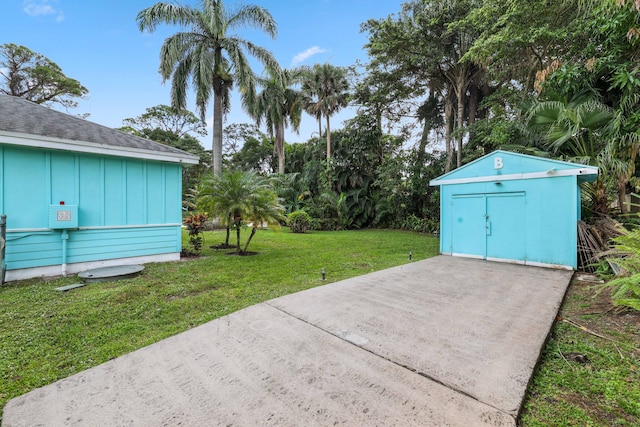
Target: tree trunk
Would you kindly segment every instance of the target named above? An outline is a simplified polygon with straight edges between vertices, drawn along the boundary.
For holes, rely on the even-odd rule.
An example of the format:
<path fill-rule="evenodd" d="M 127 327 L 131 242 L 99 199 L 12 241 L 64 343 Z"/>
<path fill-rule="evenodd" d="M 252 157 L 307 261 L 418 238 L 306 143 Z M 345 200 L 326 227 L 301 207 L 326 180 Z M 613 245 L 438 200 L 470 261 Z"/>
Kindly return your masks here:
<path fill-rule="evenodd" d="M 457 129 L 458 134 L 457 139 L 457 167 L 459 168 L 462 164 L 462 150 L 464 134 L 462 130 L 464 126 L 464 109 L 465 105 L 464 102 L 466 93 L 467 81 L 460 76 L 456 92 L 457 98 Z"/>
<path fill-rule="evenodd" d="M 236 253 L 240 254 L 241 253 L 240 242 L 240 233 L 241 221 L 237 221 L 237 219 L 234 224 L 235 224 L 236 230 Z"/>
<path fill-rule="evenodd" d="M 277 150 L 278 160 L 278 168 L 279 174 L 285 174 L 285 153 L 284 130 L 284 124 L 282 121 L 275 125 L 275 137 Z"/>
<path fill-rule="evenodd" d="M 222 148 L 223 100 L 222 94 L 214 93 L 213 120 L 213 130 L 212 153 L 212 171 L 215 176 L 220 176 L 222 172 Z"/>
<path fill-rule="evenodd" d="M 452 114 L 453 107 L 451 97 L 449 93 L 445 98 L 445 103 L 444 107 L 445 113 L 445 146 L 446 154 L 445 173 L 447 173 L 451 170 L 453 158 L 453 152 L 451 140 Z"/>
<path fill-rule="evenodd" d="M 627 214 L 629 210 L 627 205 L 626 202 L 626 180 L 622 176 L 618 178 L 618 199 L 620 207 L 620 210 L 621 214 Z"/>
<path fill-rule="evenodd" d="M 470 84 L 469 89 L 469 115 L 468 119 L 469 137 L 469 142 L 471 142 L 474 137 L 474 132 L 473 127 L 475 123 L 476 118 L 478 109 L 479 97 L 479 89 L 477 81 Z M 483 145 L 483 154 L 488 154 L 485 149 Z"/>
<path fill-rule="evenodd" d="M 431 130 L 431 119 L 426 117 L 425 116 L 424 121 L 423 130 L 419 144 L 417 156 L 418 156 L 418 162 L 421 166 L 426 152 L 426 147 L 429 141 L 429 134 Z"/>
<path fill-rule="evenodd" d="M 229 246 L 230 233 L 231 221 L 232 217 L 232 213 L 230 211 L 228 214 L 226 226 L 226 233 L 225 246 Z"/>
<path fill-rule="evenodd" d="M 326 117 L 326 131 L 327 151 L 327 160 L 328 164 L 331 158 L 331 136 L 330 123 L 330 119 L 328 115 Z"/>
<path fill-rule="evenodd" d="M 254 227 L 253 227 L 249 237 L 242 252 L 245 253 L 247 252 L 247 249 L 251 241 L 257 230 L 257 229 L 254 224 Z"/>

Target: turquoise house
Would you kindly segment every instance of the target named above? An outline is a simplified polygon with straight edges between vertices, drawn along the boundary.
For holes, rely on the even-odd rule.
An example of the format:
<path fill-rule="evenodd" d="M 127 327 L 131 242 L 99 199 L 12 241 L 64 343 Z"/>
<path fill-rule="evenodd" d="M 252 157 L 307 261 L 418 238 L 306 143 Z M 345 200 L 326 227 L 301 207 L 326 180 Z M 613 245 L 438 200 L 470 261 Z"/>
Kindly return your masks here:
<path fill-rule="evenodd" d="M 158 143 L 124 133 L 14 97 L 0 95 L 0 214 L 7 215 L 6 255 L 4 260 L 7 280 L 75 273 L 94 267 L 175 260 L 179 259 L 181 250 L 181 179 L 183 166 L 198 163 L 198 157 Z"/>
<path fill-rule="evenodd" d="M 557 268 L 577 269 L 577 223 L 580 218 L 580 183 L 595 181 L 599 168 L 498 150 L 431 181 L 431 185 L 440 187 L 440 250 L 442 254 Z"/>

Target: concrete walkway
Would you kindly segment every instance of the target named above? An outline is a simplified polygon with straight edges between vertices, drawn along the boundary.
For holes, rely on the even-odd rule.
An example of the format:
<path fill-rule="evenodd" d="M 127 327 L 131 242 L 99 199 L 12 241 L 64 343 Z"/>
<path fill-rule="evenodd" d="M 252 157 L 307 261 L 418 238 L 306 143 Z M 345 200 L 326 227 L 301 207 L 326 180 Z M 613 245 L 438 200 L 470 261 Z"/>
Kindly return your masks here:
<path fill-rule="evenodd" d="M 4 409 L 3 427 L 43 425 L 52 426 L 124 425 L 147 426 L 163 425 L 304 426 L 346 425 L 355 426 L 514 426 L 531 375 L 573 272 L 441 256 L 308 290 L 253 306 L 180 334 L 9 401 Z"/>

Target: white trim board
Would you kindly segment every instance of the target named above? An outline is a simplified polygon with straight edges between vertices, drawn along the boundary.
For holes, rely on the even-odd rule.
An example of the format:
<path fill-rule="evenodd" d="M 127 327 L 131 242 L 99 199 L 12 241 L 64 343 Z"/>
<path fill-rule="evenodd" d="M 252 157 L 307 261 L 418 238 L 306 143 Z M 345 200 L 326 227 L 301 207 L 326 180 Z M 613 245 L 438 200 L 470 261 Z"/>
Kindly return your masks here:
<path fill-rule="evenodd" d="M 598 175 L 598 168 L 586 167 L 584 168 L 559 170 L 553 169 L 543 172 L 516 173 L 516 174 L 497 175 L 463 178 L 445 179 L 441 180 L 437 179 L 431 180 L 429 184 L 432 186 L 469 183 L 494 182 L 517 180 L 532 179 L 549 178 L 567 176 L 581 176 Z"/>
<path fill-rule="evenodd" d="M 0 131 L 1 143 L 11 145 L 45 149 L 60 150 L 82 153 L 86 153 L 104 155 L 160 161 L 175 163 L 190 164 L 199 164 L 199 159 L 197 156 L 188 154 L 182 155 L 175 153 L 166 153 L 138 148 L 109 146 L 105 144 L 100 144 L 88 142 L 41 136 L 39 135 Z"/>

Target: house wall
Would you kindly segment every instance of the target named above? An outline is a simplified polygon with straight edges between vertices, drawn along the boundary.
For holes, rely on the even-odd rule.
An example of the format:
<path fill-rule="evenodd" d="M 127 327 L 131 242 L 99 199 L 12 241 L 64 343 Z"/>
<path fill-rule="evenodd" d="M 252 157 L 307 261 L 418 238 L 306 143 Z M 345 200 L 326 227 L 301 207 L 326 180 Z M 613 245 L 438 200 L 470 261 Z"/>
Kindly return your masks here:
<path fill-rule="evenodd" d="M 515 253 L 513 258 L 533 265 L 538 264 L 552 265 L 577 268 L 577 222 L 580 210 L 580 190 L 575 176 L 558 176 L 545 178 L 501 181 L 499 185 L 494 182 L 485 182 L 441 185 L 441 224 L 440 251 L 444 254 L 452 254 L 453 231 L 467 213 L 451 207 L 455 196 L 472 195 L 488 195 L 524 193 L 524 210 L 514 209 L 517 218 L 513 219 L 520 228 L 516 233 L 521 231 L 524 235 L 524 260 L 520 254 Z M 507 251 L 510 243 L 507 239 L 504 244 Z M 469 238 L 483 238 L 480 236 L 469 236 Z M 502 212 L 503 216 L 511 214 Z M 485 214 L 479 211 L 478 215 Z"/>
<path fill-rule="evenodd" d="M 7 241 L 6 258 L 9 279 L 13 270 L 62 264 L 63 258 L 62 231 L 48 228 L 48 205 L 58 205 L 62 200 L 67 205 L 78 205 L 78 229 L 70 230 L 66 246 L 66 260 L 67 264 L 181 252 L 181 164 L 28 148 L 0 144 L 0 212 L 7 214 Z"/>

